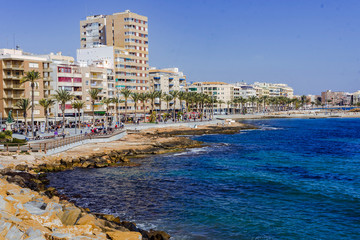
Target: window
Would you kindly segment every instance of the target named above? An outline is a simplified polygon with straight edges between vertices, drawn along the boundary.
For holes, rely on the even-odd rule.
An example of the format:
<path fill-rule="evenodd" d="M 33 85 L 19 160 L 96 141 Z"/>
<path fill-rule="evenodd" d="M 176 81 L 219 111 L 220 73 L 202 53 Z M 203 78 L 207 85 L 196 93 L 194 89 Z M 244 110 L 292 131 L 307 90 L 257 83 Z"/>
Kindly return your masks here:
<path fill-rule="evenodd" d="M 39 68 L 39 64 L 37 63 L 29 63 L 29 68 Z"/>
<path fill-rule="evenodd" d="M 34 110 L 34 115 L 39 115 L 40 114 L 40 110 Z"/>
<path fill-rule="evenodd" d="M 76 83 L 81 83 L 82 81 L 82 79 L 80 78 L 73 78 L 73 82 Z"/>
<path fill-rule="evenodd" d="M 71 82 L 71 78 L 69 77 L 58 77 L 58 82 Z"/>
<path fill-rule="evenodd" d="M 58 67 L 58 72 L 65 73 L 71 73 L 71 68 L 69 67 Z"/>

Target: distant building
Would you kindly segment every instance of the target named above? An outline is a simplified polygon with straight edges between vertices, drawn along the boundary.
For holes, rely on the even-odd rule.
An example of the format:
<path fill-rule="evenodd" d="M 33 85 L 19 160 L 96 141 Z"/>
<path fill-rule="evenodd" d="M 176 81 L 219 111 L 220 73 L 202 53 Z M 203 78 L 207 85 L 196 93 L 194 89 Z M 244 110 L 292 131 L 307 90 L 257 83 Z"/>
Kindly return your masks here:
<path fill-rule="evenodd" d="M 343 92 L 336 92 L 329 90 L 326 91 L 321 93 L 321 98 L 322 104 L 329 105 L 339 106 L 350 105 L 352 104 L 352 94 Z"/>
<path fill-rule="evenodd" d="M 253 86 L 256 90 L 257 94 L 257 96 L 261 97 L 262 96 L 277 97 L 282 96 L 290 98 L 293 98 L 294 93 L 293 88 L 290 87 L 286 84 L 282 84 L 276 83 L 278 84 L 270 83 L 265 83 L 255 82 L 253 85 Z"/>
<path fill-rule="evenodd" d="M 234 87 L 234 94 L 233 99 L 239 98 L 241 97 L 246 99 L 252 96 L 256 96 L 257 94 L 257 92 L 255 88 L 251 85 L 247 84 L 243 82 L 238 82 L 240 83 L 236 83 Z"/>
<path fill-rule="evenodd" d="M 353 95 L 353 104 L 356 105 L 360 103 L 360 90 L 356 92 L 355 92 L 351 95 Z"/>

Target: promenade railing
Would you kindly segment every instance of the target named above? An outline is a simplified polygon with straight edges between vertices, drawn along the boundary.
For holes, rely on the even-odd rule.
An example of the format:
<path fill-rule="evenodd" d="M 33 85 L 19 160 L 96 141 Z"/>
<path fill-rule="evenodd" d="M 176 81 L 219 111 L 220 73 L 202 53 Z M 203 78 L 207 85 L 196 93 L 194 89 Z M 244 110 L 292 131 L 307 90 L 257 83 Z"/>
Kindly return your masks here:
<path fill-rule="evenodd" d="M 19 143 L 0 143 L 0 151 L 7 152 L 43 152 L 46 154 L 47 151 L 65 146 L 69 145 L 86 140 L 92 139 L 105 138 L 110 138 L 126 131 L 122 129 L 115 129 L 111 131 L 105 131 L 107 132 L 102 131 L 98 133 L 91 133 L 72 136 L 58 137 L 58 139 L 51 140 L 47 140 L 39 142 L 33 141 L 35 142 Z"/>

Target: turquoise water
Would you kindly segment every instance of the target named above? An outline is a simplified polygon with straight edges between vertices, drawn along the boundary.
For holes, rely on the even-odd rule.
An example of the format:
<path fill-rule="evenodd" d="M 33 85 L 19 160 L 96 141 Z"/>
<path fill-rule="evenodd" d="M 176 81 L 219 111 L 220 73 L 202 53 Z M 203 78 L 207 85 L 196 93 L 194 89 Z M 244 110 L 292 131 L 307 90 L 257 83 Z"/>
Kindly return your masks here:
<path fill-rule="evenodd" d="M 142 166 L 93 169 L 81 169 L 51 174 L 49 178 L 53 187 L 64 187 L 61 191 L 71 196 L 81 194 L 80 198 L 72 198 L 81 206 L 88 207 L 93 211 L 118 215 L 123 219 L 134 221 L 141 227 L 148 229 L 153 228 L 167 231 L 176 239 L 360 239 L 360 119 L 288 119 L 284 120 L 247 121 L 260 126 L 260 130 L 245 131 L 232 135 L 206 135 L 192 138 L 203 141 L 209 146 L 199 149 L 191 149 L 185 152 L 159 156 L 137 160 Z"/>

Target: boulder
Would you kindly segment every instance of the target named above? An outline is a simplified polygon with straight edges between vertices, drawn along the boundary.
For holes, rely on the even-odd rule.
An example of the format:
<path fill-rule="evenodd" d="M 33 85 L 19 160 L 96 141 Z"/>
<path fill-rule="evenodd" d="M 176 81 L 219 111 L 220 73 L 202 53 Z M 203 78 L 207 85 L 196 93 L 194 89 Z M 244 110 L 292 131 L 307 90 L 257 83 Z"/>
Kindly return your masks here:
<path fill-rule="evenodd" d="M 166 240 L 170 239 L 170 235 L 163 231 L 156 231 L 151 229 L 148 233 L 147 236 L 148 234 L 148 239 L 151 240 Z"/>
<path fill-rule="evenodd" d="M 114 231 L 112 232 L 106 232 L 108 238 L 109 238 L 113 240 L 120 240 L 118 239 L 125 240 L 141 240 L 142 238 L 141 234 L 137 232 L 128 232 Z"/>
<path fill-rule="evenodd" d="M 63 224 L 66 225 L 75 225 L 75 224 L 79 218 L 81 213 L 81 210 L 78 208 L 71 206 L 69 207 L 65 207 L 63 211 L 63 213 L 60 219 Z"/>
<path fill-rule="evenodd" d="M 15 239 L 13 240 L 18 239 L 23 239 L 24 233 L 21 231 L 20 231 L 15 225 L 11 227 L 7 233 L 5 237 L 5 239 Z"/>

